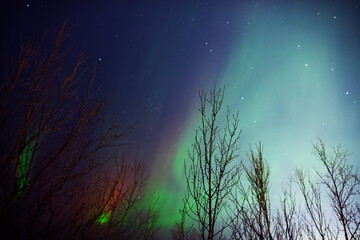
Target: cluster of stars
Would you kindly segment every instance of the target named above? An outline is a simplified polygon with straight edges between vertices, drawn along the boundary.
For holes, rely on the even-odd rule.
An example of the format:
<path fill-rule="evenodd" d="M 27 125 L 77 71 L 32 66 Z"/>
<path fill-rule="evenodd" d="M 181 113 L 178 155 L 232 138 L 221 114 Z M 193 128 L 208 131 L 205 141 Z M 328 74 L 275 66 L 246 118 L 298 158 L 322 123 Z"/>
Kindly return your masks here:
<path fill-rule="evenodd" d="M 205 46 L 208 46 L 210 44 L 207 42 L 205 42 Z M 209 52 L 213 52 L 213 49 L 209 49 Z"/>
<path fill-rule="evenodd" d="M 230 23 L 230 21 L 226 21 L 226 27 L 228 30 Z M 210 54 L 211 53 L 215 50 L 211 48 L 209 50 Z M 209 42 L 206 41 L 205 44 L 205 46 L 209 46 Z M 250 24 L 249 22 L 248 24 Z"/>
<path fill-rule="evenodd" d="M 336 19 L 338 17 L 335 15 L 334 14 L 333 19 Z M 315 14 L 320 15 L 320 12 L 319 11 Z"/>

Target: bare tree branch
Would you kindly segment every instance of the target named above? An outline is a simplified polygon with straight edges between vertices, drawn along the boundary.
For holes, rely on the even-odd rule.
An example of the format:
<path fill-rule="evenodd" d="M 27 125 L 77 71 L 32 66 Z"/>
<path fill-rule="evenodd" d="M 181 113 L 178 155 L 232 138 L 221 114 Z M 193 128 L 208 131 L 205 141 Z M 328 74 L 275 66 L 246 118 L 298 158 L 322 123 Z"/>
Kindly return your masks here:
<path fill-rule="evenodd" d="M 210 92 L 209 98 L 204 91 L 199 92 L 200 101 L 201 105 L 199 111 L 201 115 L 201 123 L 196 132 L 192 151 L 189 151 L 189 164 L 185 163 L 185 174 L 187 185 L 187 191 L 185 199 L 189 199 L 189 208 L 186 213 L 192 220 L 198 223 L 199 234 L 202 239 L 212 239 L 217 236 L 221 237 L 225 229 L 229 226 L 231 219 L 223 219 L 222 223 L 218 222 L 219 216 L 223 212 L 229 207 L 229 197 L 235 185 L 239 182 L 241 170 L 240 165 L 234 162 L 238 155 L 237 152 L 238 148 L 237 144 L 241 133 L 239 129 L 239 118 L 238 113 L 231 116 L 228 109 L 225 127 L 222 129 L 217 125 L 218 117 L 223 101 L 225 88 L 216 89 L 214 86 L 214 90 Z M 216 230 L 217 222 L 220 227 Z M 206 108 L 210 105 L 210 109 Z"/>

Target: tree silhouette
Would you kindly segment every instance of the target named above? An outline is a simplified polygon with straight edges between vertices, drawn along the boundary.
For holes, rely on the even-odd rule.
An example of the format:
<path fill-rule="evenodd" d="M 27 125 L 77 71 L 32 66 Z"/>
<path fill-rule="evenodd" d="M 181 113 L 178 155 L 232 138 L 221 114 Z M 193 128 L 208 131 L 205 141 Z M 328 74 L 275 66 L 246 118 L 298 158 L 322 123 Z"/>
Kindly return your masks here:
<path fill-rule="evenodd" d="M 267 239 L 273 239 L 272 226 L 271 227 L 272 217 L 270 206 L 269 191 L 269 184 L 270 170 L 269 166 L 265 164 L 263 157 L 263 147 L 260 141 L 256 149 L 255 153 L 250 146 L 250 154 L 248 155 L 249 165 L 247 166 L 243 164 L 246 176 L 247 183 L 240 182 L 238 186 L 240 195 L 233 194 L 233 202 L 235 202 L 237 220 L 232 222 L 232 238 L 237 239 L 258 239 L 262 240 Z"/>
<path fill-rule="evenodd" d="M 217 236 L 221 238 L 225 230 L 230 224 L 231 218 L 223 218 L 221 223 L 218 221 L 220 213 L 225 213 L 229 206 L 229 197 L 240 178 L 240 164 L 235 163 L 234 161 L 238 155 L 237 152 L 238 148 L 237 144 L 241 133 L 239 129 L 239 119 L 238 114 L 232 115 L 228 112 L 225 125 L 222 130 L 218 125 L 218 115 L 222 107 L 225 89 L 220 89 L 213 88 L 208 98 L 204 91 L 199 92 L 200 102 L 201 103 L 199 111 L 201 116 L 201 121 L 200 125 L 196 131 L 194 143 L 188 157 L 189 163 L 185 162 L 185 174 L 187 185 L 187 190 L 185 198 L 188 205 L 187 215 L 198 224 L 199 236 L 203 239 L 212 239 Z"/>
<path fill-rule="evenodd" d="M 303 227 L 304 225 L 301 218 L 302 216 L 299 204 L 296 199 L 296 195 L 293 189 L 293 179 L 291 176 L 289 182 L 283 188 L 282 196 L 280 198 L 280 208 L 276 212 L 275 223 L 274 239 L 285 239 L 298 240 L 303 239 Z"/>
<path fill-rule="evenodd" d="M 324 199 L 321 194 L 320 185 L 312 180 L 304 171 L 300 169 L 296 169 L 296 180 L 302 196 L 304 201 L 305 212 L 303 218 L 302 218 L 304 226 L 303 229 L 309 239 L 337 239 L 339 231 L 337 227 L 332 224 L 325 214 L 324 207 Z"/>
<path fill-rule="evenodd" d="M 109 156 L 108 149 L 124 145 L 123 138 L 130 132 L 131 126 L 124 128 L 117 124 L 108 126 L 102 113 L 108 100 L 99 101 L 94 99 L 93 83 L 96 67 L 90 76 L 86 73 L 87 69 L 84 65 L 84 59 L 81 53 L 69 72 L 65 52 L 62 48 L 63 41 L 70 35 L 64 23 L 58 33 L 53 49 L 47 56 L 41 48 L 29 43 L 22 46 L 14 72 L 6 67 L 1 79 L 0 97 L 0 224 L 2 233 L 10 237 L 19 239 L 48 238 L 55 236 L 77 238 L 81 233 L 98 231 L 103 232 L 104 227 L 99 223 L 109 221 L 107 238 L 112 237 L 115 228 L 122 233 L 125 226 L 129 226 L 132 220 L 133 226 L 132 231 L 137 230 L 150 233 L 151 222 L 156 218 L 156 210 L 147 213 L 134 207 L 147 180 L 144 165 L 139 163 L 127 164 L 123 158 L 119 162 L 114 154 Z M 118 163 L 114 176 L 105 174 L 100 168 L 104 163 L 109 161 Z"/>
<path fill-rule="evenodd" d="M 319 138 L 319 143 L 314 145 L 315 153 L 321 163 L 322 169 L 315 169 L 317 176 L 319 180 L 314 183 L 310 178 L 305 175 L 303 170 L 297 169 L 296 173 L 298 184 L 304 200 L 307 212 L 306 222 L 308 227 L 306 228 L 309 238 L 316 239 L 315 231 L 320 235 L 322 239 L 337 239 L 341 231 L 345 239 L 357 239 L 360 235 L 360 209 L 359 205 L 360 193 L 360 184 L 358 172 L 352 165 L 348 163 L 349 150 L 339 145 L 332 149 L 332 155 L 327 152 L 323 141 Z M 326 192 L 327 196 L 330 201 L 331 208 L 336 218 L 332 223 L 328 220 L 322 205 L 322 200 L 320 188 L 322 186 Z M 306 189 L 306 178 L 311 190 Z M 313 230 L 314 226 L 316 231 Z"/>

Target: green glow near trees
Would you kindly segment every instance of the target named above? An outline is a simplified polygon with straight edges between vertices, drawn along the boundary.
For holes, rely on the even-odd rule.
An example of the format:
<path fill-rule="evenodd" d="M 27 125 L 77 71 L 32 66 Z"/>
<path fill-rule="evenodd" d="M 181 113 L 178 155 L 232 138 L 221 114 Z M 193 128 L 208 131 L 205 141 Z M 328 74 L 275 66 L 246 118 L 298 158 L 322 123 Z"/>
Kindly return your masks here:
<path fill-rule="evenodd" d="M 225 85 L 227 89 L 224 104 L 240 111 L 240 126 L 244 131 L 244 138 L 239 144 L 241 156 L 246 157 L 245 151 L 250 142 L 257 142 L 260 138 L 266 146 L 266 155 L 272 170 L 275 174 L 272 180 L 272 190 L 271 195 L 276 199 L 282 192 L 281 186 L 288 176 L 288 171 L 283 171 L 284 165 L 290 169 L 296 167 L 297 163 L 311 166 L 313 157 L 310 151 L 312 139 L 319 136 L 332 143 L 337 143 L 341 139 L 347 145 L 357 147 L 359 142 L 354 134 L 357 120 L 354 106 L 348 107 L 345 103 L 343 98 L 345 94 L 339 77 L 342 72 L 334 66 L 339 61 L 336 57 L 341 46 L 336 43 L 333 36 L 338 30 L 337 26 L 321 20 L 309 9 L 299 12 L 296 8 L 287 17 L 287 21 L 279 21 L 272 16 L 266 8 L 255 8 L 244 17 L 251 19 L 251 24 L 242 26 L 239 19 L 240 30 L 234 30 L 233 39 L 229 47 L 229 54 L 223 62 L 224 67 L 216 85 Z M 182 203 L 182 195 L 185 185 L 183 174 L 183 162 L 191 145 L 193 139 L 192 134 L 198 122 L 196 117 L 190 114 L 183 117 L 182 134 L 176 137 L 177 149 L 163 155 L 161 159 L 156 162 L 153 168 L 152 178 L 146 193 L 151 200 L 159 197 L 160 212 L 159 217 L 159 224 L 163 226 L 171 226 L 179 216 L 178 210 Z M 196 108 L 198 99 L 194 98 L 189 105 L 189 112 Z M 171 171 L 161 170 L 169 161 L 172 165 Z M 201 87 L 208 90 L 213 83 L 209 80 L 209 85 L 204 82 Z M 220 125 L 226 120 L 225 116 L 218 116 Z M 165 142 L 161 149 L 169 149 L 168 142 Z M 206 76 L 213 76 L 210 68 Z M 252 18 L 256 15 L 263 16 L 260 18 Z M 170 135 L 171 131 L 163 134 Z M 244 36 L 243 29 L 247 29 Z M 348 78 L 346 74 L 342 77 Z"/>
<path fill-rule="evenodd" d="M 35 144 L 35 142 L 30 142 L 29 144 L 25 146 L 23 151 L 21 155 L 19 157 L 19 166 L 17 172 L 18 189 L 19 189 L 18 195 L 22 194 L 23 190 L 29 179 L 29 174 L 31 162 L 33 156 Z"/>
<path fill-rule="evenodd" d="M 108 212 L 106 212 L 102 214 L 97 221 L 98 223 L 103 224 L 108 222 L 110 217 L 110 213 Z"/>

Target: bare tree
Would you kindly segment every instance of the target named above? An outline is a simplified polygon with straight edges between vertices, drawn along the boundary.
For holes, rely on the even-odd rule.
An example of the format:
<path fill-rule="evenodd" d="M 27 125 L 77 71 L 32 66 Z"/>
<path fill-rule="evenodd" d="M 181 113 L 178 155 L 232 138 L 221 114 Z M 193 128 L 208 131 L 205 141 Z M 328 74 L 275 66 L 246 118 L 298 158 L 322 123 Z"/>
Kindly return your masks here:
<path fill-rule="evenodd" d="M 320 238 L 324 240 L 327 239 L 338 239 L 338 233 L 337 226 L 333 225 L 325 214 L 324 209 L 324 202 L 321 193 L 319 184 L 312 181 L 309 176 L 307 176 L 303 170 L 298 168 L 296 171 L 296 180 L 302 196 L 303 196 L 305 210 L 306 214 L 303 215 L 303 229 L 309 239 L 315 240 Z"/>
<path fill-rule="evenodd" d="M 249 162 L 249 166 L 243 166 L 246 174 L 247 184 L 242 183 L 238 184 L 240 195 L 233 195 L 233 200 L 236 204 L 237 217 L 237 221 L 233 221 L 232 232 L 232 237 L 235 239 L 274 239 L 271 226 L 272 218 L 269 195 L 269 181 L 270 171 L 269 166 L 265 164 L 263 157 L 263 148 L 260 141 L 256 149 L 256 154 L 250 146 L 250 153 L 248 156 Z"/>
<path fill-rule="evenodd" d="M 179 210 L 179 212 L 181 216 L 180 221 L 176 221 L 175 224 L 175 228 L 172 229 L 172 236 L 174 240 L 185 240 L 193 229 L 193 226 L 187 226 L 186 223 L 186 217 L 188 216 L 189 212 L 189 203 L 188 194 L 183 200 L 183 208 Z"/>
<path fill-rule="evenodd" d="M 283 189 L 283 193 L 280 199 L 280 209 L 277 209 L 277 213 L 275 219 L 275 225 L 276 223 L 275 232 L 275 238 L 281 240 L 279 239 L 296 240 L 303 239 L 303 226 L 301 217 L 301 210 L 297 203 L 296 198 L 296 193 L 294 193 L 292 188 L 293 183 L 293 179 L 291 177 L 289 183 L 285 185 Z"/>
<path fill-rule="evenodd" d="M 84 60 L 81 53 L 69 72 L 65 70 L 69 67 L 65 63 L 65 51 L 60 47 L 69 34 L 64 23 L 58 34 L 53 49 L 48 56 L 44 54 L 41 48 L 37 48 L 32 44 L 27 44 L 22 47 L 15 70 L 11 71 L 6 67 L 0 83 L 0 224 L 2 232 L 10 237 L 20 239 L 47 238 L 57 235 L 65 236 L 77 231 L 74 227 L 91 229 L 103 215 L 108 213 L 112 216 L 120 215 L 112 220 L 112 224 L 122 229 L 123 220 L 140 196 L 141 189 L 146 181 L 143 164 L 126 165 L 122 159 L 114 176 L 107 176 L 96 170 L 107 161 L 117 161 L 113 155 L 104 154 L 105 148 L 123 146 L 122 138 L 129 133 L 131 127 L 123 128 L 118 124 L 108 127 L 102 123 L 104 119 L 102 112 L 108 100 L 98 101 L 93 99 L 93 82 L 95 71 L 89 76 L 86 72 L 87 68 L 83 66 Z M 109 228 L 109 237 L 114 232 Z M 100 155 L 109 156 L 104 158 Z"/>
<path fill-rule="evenodd" d="M 340 145 L 332 149 L 333 153 L 329 155 L 325 148 L 325 144 L 319 139 L 319 144 L 314 145 L 315 152 L 326 171 L 316 171 L 321 183 L 325 186 L 330 202 L 333 211 L 340 226 L 339 229 L 343 234 L 345 239 L 356 239 L 360 237 L 360 182 L 358 173 L 348 162 L 349 151 Z"/>
<path fill-rule="evenodd" d="M 315 169 L 316 176 L 307 175 L 304 170 L 297 168 L 295 172 L 295 179 L 303 200 L 302 205 L 296 199 L 296 194 L 293 190 L 292 177 L 283 190 L 280 205 L 274 217 L 270 209 L 269 186 L 270 168 L 263 162 L 263 149 L 260 142 L 256 149 L 256 153 L 250 148 L 249 165 L 243 165 L 248 180 L 239 182 L 239 190 L 231 194 L 237 213 L 237 218 L 232 221 L 231 230 L 231 239 L 337 239 L 341 236 L 345 239 L 359 239 L 360 218 L 359 205 L 360 183 L 357 170 L 348 163 L 348 150 L 339 145 L 332 149 L 332 154 L 326 153 L 325 144 L 320 140 L 320 144 L 314 144 L 315 152 L 323 168 Z M 324 197 L 324 192 L 328 195 L 333 214 L 328 210 L 328 203 Z"/>
<path fill-rule="evenodd" d="M 199 234 L 202 239 L 212 239 L 215 237 L 221 237 L 225 229 L 230 225 L 231 218 L 223 218 L 221 223 L 218 220 L 221 212 L 225 212 L 229 206 L 229 197 L 235 186 L 240 181 L 240 164 L 235 163 L 238 148 L 237 144 L 241 133 L 239 129 L 239 119 L 238 114 L 232 115 L 228 112 L 224 128 L 222 129 L 217 125 L 218 115 L 223 103 L 224 93 L 224 89 L 218 89 L 214 88 L 210 93 L 209 98 L 204 91 L 199 92 L 201 105 L 199 111 L 201 115 L 201 123 L 196 132 L 192 150 L 193 151 L 189 151 L 189 163 L 185 162 L 185 174 L 187 185 L 187 190 L 185 198 L 189 198 L 189 210 L 187 215 L 198 224 L 199 230 Z"/>
<path fill-rule="evenodd" d="M 304 229 L 309 239 L 337 239 L 341 231 L 344 239 L 357 239 L 360 235 L 360 210 L 359 206 L 360 188 L 360 183 L 357 171 L 353 166 L 348 163 L 349 151 L 340 145 L 332 149 L 332 155 L 326 151 L 325 145 L 321 139 L 319 139 L 319 144 L 313 144 L 315 152 L 323 168 L 315 169 L 318 179 L 312 180 L 305 174 L 303 170 L 296 169 L 296 177 L 298 185 L 304 200 L 304 204 L 306 211 L 304 218 Z M 321 189 L 327 193 L 335 218 L 331 218 L 330 214 L 325 214 L 323 197 L 321 193 Z"/>
<path fill-rule="evenodd" d="M 115 174 L 109 174 L 105 171 L 98 170 L 93 178 L 87 178 L 88 182 L 84 182 L 74 191 L 79 191 L 71 201 L 72 207 L 71 216 L 71 230 L 69 233 L 69 238 L 74 239 L 117 239 L 121 238 L 128 239 L 155 239 L 158 229 L 156 222 L 158 216 L 156 202 L 148 209 L 141 206 L 142 192 L 148 178 L 145 173 L 145 168 L 144 164 L 140 162 L 128 163 L 122 158 L 116 168 Z"/>

